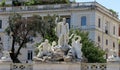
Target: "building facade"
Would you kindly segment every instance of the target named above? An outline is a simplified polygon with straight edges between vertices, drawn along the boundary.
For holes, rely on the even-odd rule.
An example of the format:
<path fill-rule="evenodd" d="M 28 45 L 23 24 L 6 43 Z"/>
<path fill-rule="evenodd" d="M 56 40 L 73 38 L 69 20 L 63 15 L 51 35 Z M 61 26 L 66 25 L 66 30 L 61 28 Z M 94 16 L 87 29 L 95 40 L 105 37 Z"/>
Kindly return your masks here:
<path fill-rule="evenodd" d="M 114 14 L 108 10 L 108 9 L 96 2 L 81 2 L 81 3 L 63 4 L 50 5 L 46 5 L 28 6 L 10 7 L 0 7 L 0 39 L 2 42 L 3 47 L 10 47 L 9 43 L 9 38 L 4 32 L 5 29 L 8 25 L 8 18 L 10 14 L 15 12 L 19 13 L 23 15 L 23 17 L 29 17 L 33 15 L 33 14 L 37 14 L 44 17 L 45 16 L 49 15 L 47 14 L 53 15 L 55 14 L 66 18 L 66 22 L 69 23 L 70 28 L 79 29 L 90 32 L 89 33 L 89 38 L 93 41 L 94 41 L 96 45 L 106 51 L 106 58 L 110 55 L 111 55 L 110 49 L 116 49 L 117 55 L 119 55 L 120 51 L 119 42 L 118 44 L 120 33 L 120 20 L 118 19 L 116 14 Z"/>

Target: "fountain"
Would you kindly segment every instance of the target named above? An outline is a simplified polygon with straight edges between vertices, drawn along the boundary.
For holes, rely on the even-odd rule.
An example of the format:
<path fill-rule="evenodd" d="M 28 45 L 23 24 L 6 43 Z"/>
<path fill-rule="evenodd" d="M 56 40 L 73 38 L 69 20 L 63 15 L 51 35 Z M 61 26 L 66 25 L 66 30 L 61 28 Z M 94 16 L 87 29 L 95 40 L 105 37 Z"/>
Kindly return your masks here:
<path fill-rule="evenodd" d="M 63 61 L 67 62 L 76 61 L 81 61 L 82 59 L 82 54 L 81 50 L 82 44 L 80 43 L 81 37 L 74 34 L 72 34 L 69 38 L 69 27 L 68 23 L 64 22 L 67 20 L 64 18 L 63 17 L 63 22 L 61 22 L 57 23 L 56 32 L 56 33 L 58 37 L 58 44 L 57 46 L 55 41 L 53 41 L 52 46 L 50 45 L 48 40 L 47 39 L 39 45 L 38 49 L 39 51 L 36 57 L 34 57 L 34 60 L 37 61 L 47 62 L 48 61 Z M 69 45 L 68 44 L 70 38 L 72 38 L 72 43 L 73 44 Z"/>

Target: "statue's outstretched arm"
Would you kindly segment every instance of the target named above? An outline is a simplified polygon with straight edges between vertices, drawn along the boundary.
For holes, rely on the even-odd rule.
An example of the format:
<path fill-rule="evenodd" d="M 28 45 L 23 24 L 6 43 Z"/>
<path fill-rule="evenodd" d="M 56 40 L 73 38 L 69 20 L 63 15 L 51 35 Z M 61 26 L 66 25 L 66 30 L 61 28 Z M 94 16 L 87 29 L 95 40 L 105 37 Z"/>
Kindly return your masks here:
<path fill-rule="evenodd" d="M 81 37 L 76 35 L 75 34 L 75 38 L 79 38 L 76 40 L 81 41 Z"/>
<path fill-rule="evenodd" d="M 75 34 L 70 34 L 72 35 L 68 38 L 71 39 L 74 35 Z"/>
<path fill-rule="evenodd" d="M 42 43 L 37 47 L 38 49 L 41 48 L 41 46 L 44 44 Z"/>

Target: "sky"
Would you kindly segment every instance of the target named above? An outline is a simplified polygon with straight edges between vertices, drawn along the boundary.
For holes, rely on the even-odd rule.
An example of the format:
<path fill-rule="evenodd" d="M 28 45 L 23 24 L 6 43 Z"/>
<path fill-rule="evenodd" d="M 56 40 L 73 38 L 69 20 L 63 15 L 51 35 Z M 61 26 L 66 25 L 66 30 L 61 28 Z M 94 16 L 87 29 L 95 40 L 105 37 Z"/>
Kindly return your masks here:
<path fill-rule="evenodd" d="M 115 11 L 119 14 L 119 19 L 120 17 L 120 0 L 76 0 L 76 2 L 90 2 L 95 1 L 99 3 L 109 9 L 113 9 Z"/>

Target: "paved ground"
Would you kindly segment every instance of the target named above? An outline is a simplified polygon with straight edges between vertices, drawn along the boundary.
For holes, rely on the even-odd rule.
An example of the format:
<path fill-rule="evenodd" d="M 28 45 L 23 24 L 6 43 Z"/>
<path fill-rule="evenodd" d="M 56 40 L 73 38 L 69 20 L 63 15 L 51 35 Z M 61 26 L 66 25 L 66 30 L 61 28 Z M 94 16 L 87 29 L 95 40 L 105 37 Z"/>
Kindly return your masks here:
<path fill-rule="evenodd" d="M 6 64 L 0 64 L 0 70 L 10 70 L 10 65 Z"/>
<path fill-rule="evenodd" d="M 109 63 L 111 64 L 107 64 L 107 70 L 120 70 L 120 63 Z"/>

